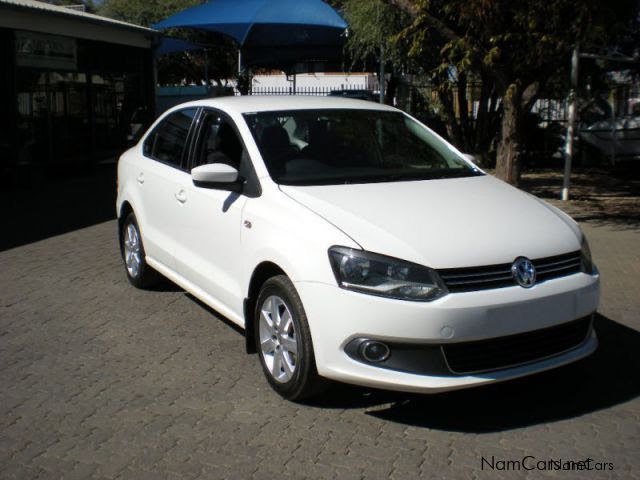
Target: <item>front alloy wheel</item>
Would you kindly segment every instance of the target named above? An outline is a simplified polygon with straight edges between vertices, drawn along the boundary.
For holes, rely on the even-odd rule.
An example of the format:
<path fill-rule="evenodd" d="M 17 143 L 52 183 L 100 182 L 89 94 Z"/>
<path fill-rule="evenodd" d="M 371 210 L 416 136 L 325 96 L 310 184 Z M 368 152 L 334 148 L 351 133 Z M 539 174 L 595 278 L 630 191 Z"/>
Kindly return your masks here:
<path fill-rule="evenodd" d="M 296 369 L 298 349 L 295 327 L 290 311 L 283 299 L 276 295 L 272 295 L 265 300 L 260 308 L 259 329 L 260 349 L 265 365 L 276 382 L 285 383 L 292 379 Z"/>
<path fill-rule="evenodd" d="M 266 280 L 259 293 L 254 314 L 254 334 L 257 350 L 264 373 L 272 388 L 283 397 L 294 401 L 303 400 L 320 392 L 327 383 L 317 374 L 311 337 L 304 308 L 295 288 L 287 276 L 279 275 Z"/>

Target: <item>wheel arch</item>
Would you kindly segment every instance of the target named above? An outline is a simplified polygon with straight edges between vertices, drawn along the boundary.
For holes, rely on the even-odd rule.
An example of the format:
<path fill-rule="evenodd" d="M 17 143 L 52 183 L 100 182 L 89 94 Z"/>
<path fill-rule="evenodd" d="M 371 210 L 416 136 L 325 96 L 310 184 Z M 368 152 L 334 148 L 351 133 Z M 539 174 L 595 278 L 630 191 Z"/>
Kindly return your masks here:
<path fill-rule="evenodd" d="M 118 214 L 118 233 L 119 245 L 122 255 L 123 251 L 123 228 L 124 222 L 128 215 L 134 211 L 130 203 L 125 199 L 120 207 Z"/>
<path fill-rule="evenodd" d="M 254 324 L 255 320 L 254 316 L 255 306 L 261 287 L 268 279 L 278 275 L 288 275 L 279 265 L 271 261 L 263 261 L 255 267 L 251 276 L 248 289 L 247 296 L 244 300 L 243 305 L 243 310 L 245 322 L 245 331 L 246 349 L 247 353 L 256 353 L 254 330 Z"/>

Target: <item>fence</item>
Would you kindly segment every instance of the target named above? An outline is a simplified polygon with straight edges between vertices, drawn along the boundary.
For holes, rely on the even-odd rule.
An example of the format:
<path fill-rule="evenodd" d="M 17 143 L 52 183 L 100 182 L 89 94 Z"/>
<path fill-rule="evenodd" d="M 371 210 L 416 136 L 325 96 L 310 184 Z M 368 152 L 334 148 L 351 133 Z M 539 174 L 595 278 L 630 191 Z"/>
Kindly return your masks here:
<path fill-rule="evenodd" d="M 559 100 L 553 99 L 538 99 L 532 108 L 532 112 L 538 114 L 544 127 L 552 122 L 566 122 L 568 110 L 566 99 Z M 374 91 L 371 87 L 365 84 L 343 84 L 339 86 L 296 86 L 295 95 L 312 96 L 327 96 L 333 91 Z M 253 86 L 249 94 L 258 96 L 267 95 L 294 95 L 293 85 L 286 86 Z M 467 90 L 467 106 L 469 116 L 474 120 L 477 116 L 480 103 L 476 100 L 480 87 L 480 83 L 469 83 Z M 436 101 L 435 92 L 431 85 L 415 85 L 414 87 L 421 91 L 430 101 Z M 457 88 L 453 88 L 454 100 L 454 107 L 456 116 L 460 115 L 457 97 Z M 241 95 L 238 90 L 234 89 L 235 95 Z"/>
<path fill-rule="evenodd" d="M 365 84 L 357 85 L 348 84 L 350 85 L 332 86 L 297 86 L 295 90 L 295 95 L 312 96 L 327 96 L 333 91 L 339 90 L 360 91 L 364 90 L 371 91 Z M 294 93 L 292 84 L 289 86 L 253 86 L 250 92 L 250 95 L 293 95 Z M 236 89 L 234 89 L 235 95 L 240 95 L 240 92 Z"/>
<path fill-rule="evenodd" d="M 563 123 L 567 121 L 568 115 L 568 103 L 566 99 L 538 99 L 535 103 L 531 111 L 538 115 L 542 126 L 547 126 L 553 122 L 559 122 Z"/>

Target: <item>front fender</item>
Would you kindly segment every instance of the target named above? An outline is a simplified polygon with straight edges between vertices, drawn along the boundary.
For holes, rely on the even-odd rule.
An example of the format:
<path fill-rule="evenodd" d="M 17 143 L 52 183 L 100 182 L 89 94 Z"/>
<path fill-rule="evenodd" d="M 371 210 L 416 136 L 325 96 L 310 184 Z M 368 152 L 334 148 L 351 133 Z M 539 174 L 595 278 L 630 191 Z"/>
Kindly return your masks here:
<path fill-rule="evenodd" d="M 291 199 L 277 189 L 266 189 L 260 198 L 248 200 L 243 211 L 241 239 L 243 246 L 244 256 L 243 277 L 244 281 L 243 290 L 248 295 L 251 276 L 257 266 L 264 262 L 271 262 L 281 268 L 293 282 L 302 281 L 329 283 L 335 283 L 335 278 L 329 262 L 328 249 L 335 244 L 355 248 L 360 248 L 358 244 L 343 232 L 320 216 Z"/>

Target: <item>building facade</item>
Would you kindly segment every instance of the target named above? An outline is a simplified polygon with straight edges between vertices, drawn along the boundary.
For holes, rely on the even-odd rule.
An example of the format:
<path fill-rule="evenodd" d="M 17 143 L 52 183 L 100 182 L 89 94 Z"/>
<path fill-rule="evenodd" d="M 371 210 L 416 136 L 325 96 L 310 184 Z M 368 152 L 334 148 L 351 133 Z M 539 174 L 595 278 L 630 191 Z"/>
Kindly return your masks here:
<path fill-rule="evenodd" d="M 152 49 L 158 33 L 146 28 L 70 9 L 31 0 L 0 0 L 0 106 L 0 167 L 3 173 L 2 187 L 23 183 L 32 183 L 39 178 L 62 175 L 71 170 L 89 168 L 101 160 L 114 156 L 125 147 L 132 123 L 143 123 L 146 113 L 154 110 L 154 74 Z"/>

